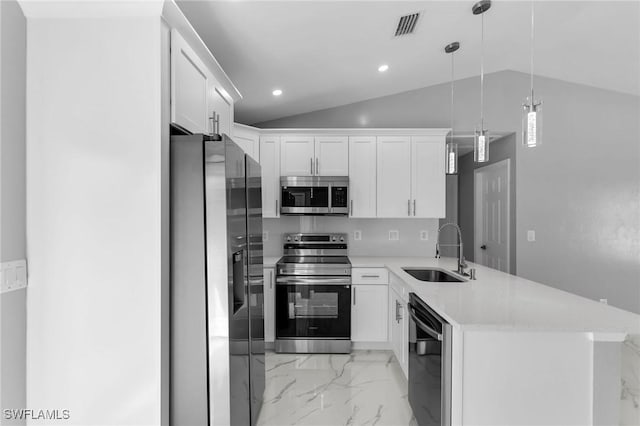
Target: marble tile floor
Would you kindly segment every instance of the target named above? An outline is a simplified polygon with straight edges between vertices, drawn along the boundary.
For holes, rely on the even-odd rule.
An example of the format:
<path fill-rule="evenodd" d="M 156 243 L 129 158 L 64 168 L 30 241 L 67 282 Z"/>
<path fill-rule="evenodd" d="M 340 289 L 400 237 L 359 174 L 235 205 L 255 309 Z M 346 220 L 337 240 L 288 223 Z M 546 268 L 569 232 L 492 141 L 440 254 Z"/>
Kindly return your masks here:
<path fill-rule="evenodd" d="M 391 425 L 395 426 L 416 424 L 408 401 L 407 384 L 399 365 L 390 351 L 355 351 L 350 354 L 279 354 L 267 352 L 265 361 L 266 369 L 266 385 L 264 402 L 258 421 L 259 426 L 310 425 L 332 426 L 337 425 Z"/>

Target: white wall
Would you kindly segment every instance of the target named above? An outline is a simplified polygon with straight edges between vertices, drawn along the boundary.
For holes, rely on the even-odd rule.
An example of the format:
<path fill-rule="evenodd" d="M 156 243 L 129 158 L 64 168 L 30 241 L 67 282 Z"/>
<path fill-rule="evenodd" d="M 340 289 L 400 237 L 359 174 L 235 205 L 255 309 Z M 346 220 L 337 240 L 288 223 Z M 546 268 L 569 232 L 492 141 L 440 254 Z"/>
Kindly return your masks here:
<path fill-rule="evenodd" d="M 162 175 L 161 118 L 161 25 L 159 10 L 154 16 L 69 19 L 28 17 L 27 66 L 27 235 L 30 278 L 28 313 L 27 403 L 30 408 L 70 409 L 71 420 L 64 424 L 90 425 L 99 424 L 157 425 L 161 423 L 161 258 L 161 185 Z"/>
<path fill-rule="evenodd" d="M 12 0 L 0 1 L 0 262 L 16 260 L 26 258 L 26 170 L 25 149 L 26 33 L 26 21 L 18 3 Z M 25 407 L 26 389 L 26 289 L 4 293 L 0 297 L 0 409 L 19 409 Z M 1 424 L 24 424 L 23 421 L 6 420 L 3 415 L 0 419 Z"/>

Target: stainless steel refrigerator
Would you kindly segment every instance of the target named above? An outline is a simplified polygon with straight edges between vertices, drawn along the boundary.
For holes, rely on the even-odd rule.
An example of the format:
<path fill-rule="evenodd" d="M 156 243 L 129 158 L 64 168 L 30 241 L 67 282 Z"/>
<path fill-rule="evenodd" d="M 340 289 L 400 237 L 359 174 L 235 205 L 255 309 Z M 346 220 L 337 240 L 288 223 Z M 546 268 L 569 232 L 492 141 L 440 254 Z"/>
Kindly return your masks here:
<path fill-rule="evenodd" d="M 242 152 L 241 148 L 224 134 L 220 142 L 204 135 L 171 137 L 171 300 L 170 417 L 172 425 L 256 425 L 262 402 L 265 383 L 264 354 L 264 320 L 261 186 L 260 165 Z"/>

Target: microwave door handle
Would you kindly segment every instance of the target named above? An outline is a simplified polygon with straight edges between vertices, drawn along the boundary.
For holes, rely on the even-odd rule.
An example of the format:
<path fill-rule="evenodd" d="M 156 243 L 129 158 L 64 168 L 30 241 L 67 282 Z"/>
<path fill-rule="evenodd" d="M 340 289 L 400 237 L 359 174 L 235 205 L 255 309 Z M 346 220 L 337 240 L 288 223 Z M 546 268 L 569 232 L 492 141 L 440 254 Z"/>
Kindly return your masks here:
<path fill-rule="evenodd" d="M 443 335 L 439 333 L 430 327 L 416 316 L 414 309 L 411 304 L 408 304 L 408 310 L 411 317 L 418 327 L 424 331 L 432 337 L 438 340 L 438 341 L 442 341 Z"/>

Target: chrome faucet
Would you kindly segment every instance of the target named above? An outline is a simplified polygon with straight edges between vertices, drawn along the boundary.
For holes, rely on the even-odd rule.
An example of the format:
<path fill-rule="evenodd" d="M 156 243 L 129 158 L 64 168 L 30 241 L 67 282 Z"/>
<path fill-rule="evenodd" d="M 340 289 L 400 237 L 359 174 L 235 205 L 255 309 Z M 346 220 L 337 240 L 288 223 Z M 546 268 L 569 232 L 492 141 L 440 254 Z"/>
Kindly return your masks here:
<path fill-rule="evenodd" d="M 455 272 L 465 276 L 469 275 L 463 270 L 468 267 L 463 254 L 463 245 L 461 231 L 460 227 L 455 223 L 444 223 L 438 230 L 436 244 L 436 253 L 435 257 L 440 259 L 440 246 L 441 246 L 439 241 L 440 231 L 444 228 L 448 226 L 453 226 L 457 230 L 458 238 L 458 244 L 454 244 L 449 246 L 458 246 L 458 268 Z"/>

